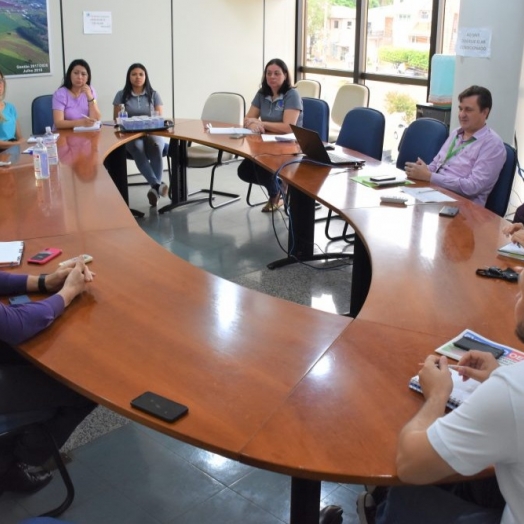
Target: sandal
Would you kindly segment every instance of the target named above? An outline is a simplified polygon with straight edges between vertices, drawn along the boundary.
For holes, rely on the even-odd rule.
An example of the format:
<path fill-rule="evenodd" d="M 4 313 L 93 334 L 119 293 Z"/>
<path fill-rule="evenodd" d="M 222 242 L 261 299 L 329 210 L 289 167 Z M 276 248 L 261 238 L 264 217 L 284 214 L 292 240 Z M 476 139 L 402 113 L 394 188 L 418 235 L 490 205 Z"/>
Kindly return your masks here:
<path fill-rule="evenodd" d="M 284 203 L 282 199 L 279 199 L 278 202 L 274 203 L 269 200 L 260 211 L 267 213 L 271 212 L 271 213 L 276 211 L 281 207 L 285 204 Z"/>

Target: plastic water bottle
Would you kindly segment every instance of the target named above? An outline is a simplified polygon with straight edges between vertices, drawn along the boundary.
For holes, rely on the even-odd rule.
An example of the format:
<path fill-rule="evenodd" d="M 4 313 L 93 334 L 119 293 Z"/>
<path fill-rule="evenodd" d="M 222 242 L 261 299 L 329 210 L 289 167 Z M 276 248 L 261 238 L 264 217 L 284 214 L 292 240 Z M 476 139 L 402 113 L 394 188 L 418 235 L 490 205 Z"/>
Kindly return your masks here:
<path fill-rule="evenodd" d="M 43 142 L 43 138 L 39 137 L 35 146 L 33 149 L 33 158 L 35 178 L 38 179 L 47 179 L 50 177 L 50 173 L 47 149 Z"/>
<path fill-rule="evenodd" d="M 119 125 L 123 125 L 125 119 L 126 120 L 128 118 L 128 114 L 127 112 L 124 104 L 121 104 L 120 107 L 117 118 L 117 124 Z"/>
<path fill-rule="evenodd" d="M 49 165 L 54 165 L 58 164 L 58 154 L 56 141 L 49 125 L 46 129 L 45 134 L 43 138 L 43 142 L 47 150 L 48 155 L 48 159 Z"/>

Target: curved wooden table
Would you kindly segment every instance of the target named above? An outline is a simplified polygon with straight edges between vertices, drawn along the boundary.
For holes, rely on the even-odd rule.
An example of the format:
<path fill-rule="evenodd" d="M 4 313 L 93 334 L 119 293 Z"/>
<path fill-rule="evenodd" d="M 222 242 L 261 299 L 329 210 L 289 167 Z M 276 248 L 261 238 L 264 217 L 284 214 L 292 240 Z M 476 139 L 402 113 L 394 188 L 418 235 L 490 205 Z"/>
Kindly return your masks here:
<path fill-rule="evenodd" d="M 373 484 L 398 484 L 395 468 L 396 436 L 421 405 L 421 397 L 407 388 L 408 379 L 417 372 L 419 360 L 467 327 L 514 347 L 521 347 L 513 331 L 514 286 L 507 282 L 476 277 L 475 268 L 490 265 L 507 265 L 509 259 L 497 259 L 496 249 L 506 241 L 500 231 L 505 221 L 459 197 L 460 214 L 453 219 L 438 217 L 439 203 L 401 208 L 380 205 L 379 192 L 347 180 L 347 175 L 329 175 L 329 169 L 304 164 L 287 166 L 281 174 L 292 187 L 329 206 L 353 225 L 371 261 L 372 278 L 368 296 L 356 320 L 317 311 L 249 290 L 200 270 L 163 249 L 139 228 L 101 163 L 106 155 L 134 137 L 103 128 L 100 133 L 62 133 L 58 142 L 61 164 L 49 181 L 35 182 L 29 156 L 9 168 L 0 168 L 0 224 L 3 240 L 25 239 L 27 254 L 52 245 L 63 248 L 62 260 L 82 252 L 93 254 L 97 277 L 89 291 L 75 301 L 52 326 L 20 347 L 24 355 L 51 375 L 94 400 L 134 420 L 173 437 L 242 462 L 293 476 L 291 523 L 318 523 L 319 480 Z M 219 146 L 276 170 L 294 151 L 292 144 L 261 143 L 259 136 L 239 140 L 204 134 L 202 121 L 179 122 L 168 136 Z M 148 389 L 189 406 L 189 415 L 172 425 L 131 409 L 129 401 Z M 38 273 L 24 261 L 16 272 Z"/>

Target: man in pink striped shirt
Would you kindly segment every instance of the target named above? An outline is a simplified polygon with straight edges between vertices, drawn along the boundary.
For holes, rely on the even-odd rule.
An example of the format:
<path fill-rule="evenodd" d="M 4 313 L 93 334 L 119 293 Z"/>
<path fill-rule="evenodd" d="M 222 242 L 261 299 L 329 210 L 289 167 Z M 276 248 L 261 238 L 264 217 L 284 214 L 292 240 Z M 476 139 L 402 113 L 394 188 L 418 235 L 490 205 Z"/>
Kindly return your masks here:
<path fill-rule="evenodd" d="M 506 151 L 502 139 L 486 124 L 492 105 L 492 97 L 490 91 L 486 88 L 473 85 L 459 94 L 459 119 L 460 127 L 452 131 L 437 155 L 429 165 L 425 164 L 420 158 L 415 162 L 407 162 L 405 168 L 406 173 L 409 178 L 426 181 L 450 190 L 469 199 L 478 204 L 484 206 L 488 197 L 496 182 L 506 159 Z"/>

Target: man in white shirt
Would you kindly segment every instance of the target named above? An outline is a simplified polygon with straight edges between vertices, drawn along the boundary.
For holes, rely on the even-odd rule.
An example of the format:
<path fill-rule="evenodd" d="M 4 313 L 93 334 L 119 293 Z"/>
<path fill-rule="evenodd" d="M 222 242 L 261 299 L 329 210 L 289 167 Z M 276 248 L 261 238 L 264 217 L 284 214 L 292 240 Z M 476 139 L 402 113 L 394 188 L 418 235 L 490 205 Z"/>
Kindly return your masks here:
<path fill-rule="evenodd" d="M 524 362 L 501 367 L 490 353 L 470 350 L 459 362 L 458 372 L 466 378 L 474 378 L 482 383 L 469 398 L 455 410 L 446 415 L 446 403 L 452 390 L 452 383 L 446 357 L 429 355 L 419 375 L 426 403 L 400 433 L 397 451 L 397 468 L 399 478 L 407 484 L 422 485 L 436 483 L 458 473 L 464 476 L 477 474 L 490 466 L 494 467 L 496 479 L 471 483 L 473 488 L 466 496 L 463 490 L 456 490 L 462 485 L 430 486 L 408 486 L 391 488 L 376 510 L 376 524 L 442 523 L 513 524 L 524 522 Z M 519 291 L 515 308 L 516 333 L 524 343 L 524 273 L 519 278 Z M 485 497 L 471 497 L 477 488 L 487 487 L 492 500 L 486 501 Z M 504 499 L 496 503 L 498 487 Z"/>

